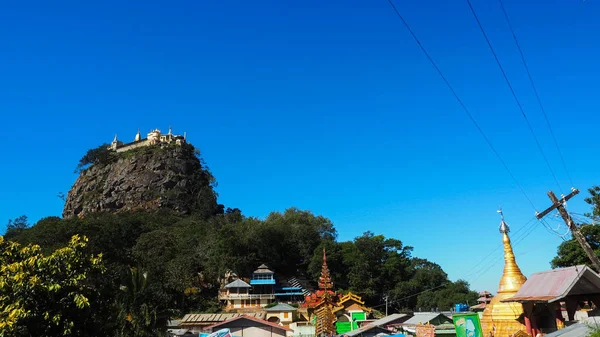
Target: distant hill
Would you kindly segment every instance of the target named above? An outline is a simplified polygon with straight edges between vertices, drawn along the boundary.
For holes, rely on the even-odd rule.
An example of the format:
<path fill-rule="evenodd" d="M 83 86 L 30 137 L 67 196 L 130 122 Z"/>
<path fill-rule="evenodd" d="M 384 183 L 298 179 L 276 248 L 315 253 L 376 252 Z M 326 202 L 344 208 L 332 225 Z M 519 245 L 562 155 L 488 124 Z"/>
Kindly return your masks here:
<path fill-rule="evenodd" d="M 219 208 L 213 186 L 214 178 L 201 162 L 194 147 L 190 144 L 174 145 L 157 144 L 137 148 L 120 153 L 100 147 L 95 151 L 110 151 L 83 170 L 68 193 L 62 216 L 66 218 L 77 216 L 82 217 L 89 213 L 104 212 L 137 211 L 135 210 L 151 211 L 163 208 L 168 209 L 178 215 L 185 215 L 198 211 L 210 216 L 215 214 Z"/>

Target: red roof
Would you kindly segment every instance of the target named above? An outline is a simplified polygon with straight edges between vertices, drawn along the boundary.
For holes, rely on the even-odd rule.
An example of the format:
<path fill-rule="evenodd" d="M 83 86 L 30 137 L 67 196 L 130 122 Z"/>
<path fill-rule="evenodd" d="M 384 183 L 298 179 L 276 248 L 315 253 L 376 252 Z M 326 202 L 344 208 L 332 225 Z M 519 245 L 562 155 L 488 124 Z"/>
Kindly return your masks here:
<path fill-rule="evenodd" d="M 585 265 L 576 266 L 551 270 L 533 274 L 523 285 L 513 297 L 502 300 L 502 302 L 554 302 L 562 299 L 568 296 L 600 293 L 600 276 Z"/>
<path fill-rule="evenodd" d="M 479 303 L 481 304 L 474 305 L 469 308 L 471 309 L 483 309 L 485 308 L 487 304 L 485 303 Z"/>
<path fill-rule="evenodd" d="M 293 329 L 288 328 L 262 319 L 249 316 L 245 315 L 242 315 L 235 318 L 228 320 L 212 325 L 205 327 L 204 330 L 207 330 L 224 325 L 228 323 L 242 319 L 245 319 L 260 323 L 271 327 L 280 329 L 285 331 L 289 331 L 293 332 Z"/>

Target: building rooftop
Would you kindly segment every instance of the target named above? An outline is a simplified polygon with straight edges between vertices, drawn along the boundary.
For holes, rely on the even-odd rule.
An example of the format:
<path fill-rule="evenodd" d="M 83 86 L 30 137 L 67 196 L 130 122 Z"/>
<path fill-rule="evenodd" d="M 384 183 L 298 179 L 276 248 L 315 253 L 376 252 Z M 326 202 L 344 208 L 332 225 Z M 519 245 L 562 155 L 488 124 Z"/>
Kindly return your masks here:
<path fill-rule="evenodd" d="M 402 319 L 406 320 L 410 317 L 406 314 L 395 313 L 374 321 L 370 322 L 369 325 L 380 326 L 384 326 L 386 325 Z"/>
<path fill-rule="evenodd" d="M 266 311 L 271 312 L 286 312 L 297 311 L 297 308 L 294 307 L 290 305 L 284 303 L 280 303 L 270 308 L 265 309 Z"/>
<path fill-rule="evenodd" d="M 448 322 L 452 320 L 442 313 L 438 312 L 416 312 L 418 313 L 414 313 L 414 316 L 410 318 L 403 323 L 405 325 L 411 325 L 424 324 L 434 320 L 439 317 L 441 317 L 441 321 L 444 322 Z"/>
<path fill-rule="evenodd" d="M 250 285 L 242 280 L 241 279 L 237 279 L 233 281 L 225 286 L 225 288 L 251 288 L 251 285 Z"/>
<path fill-rule="evenodd" d="M 270 322 L 269 321 L 244 314 L 243 314 L 239 316 L 219 323 L 208 326 L 204 328 L 205 331 L 208 330 L 221 326 L 234 321 L 243 320 L 248 320 L 252 321 L 274 328 L 286 331 L 290 331 L 293 332 L 293 329 Z"/>
<path fill-rule="evenodd" d="M 225 313 L 219 314 L 209 313 L 191 314 L 187 314 L 183 317 L 181 321 L 180 326 L 194 325 L 206 325 L 224 321 L 228 320 L 244 315 L 249 317 L 253 317 L 262 319 L 266 317 L 266 313 L 262 312 L 257 312 L 255 313 L 248 313 L 244 314 L 236 313 Z"/>
<path fill-rule="evenodd" d="M 269 269 L 269 267 L 264 264 L 261 264 L 258 268 L 258 269 L 253 272 L 256 274 L 274 274 L 274 272 Z"/>
<path fill-rule="evenodd" d="M 558 301 L 568 296 L 600 293 L 600 276 L 587 266 L 580 265 L 576 266 L 551 270 L 535 273 L 528 279 L 513 297 L 502 300 L 502 302 L 553 302 Z"/>
<path fill-rule="evenodd" d="M 585 320 L 556 331 L 545 335 L 545 337 L 559 337 L 557 336 L 566 337 L 580 337 L 587 336 L 591 333 L 590 328 L 596 326 L 600 326 L 600 317 L 590 317 Z"/>

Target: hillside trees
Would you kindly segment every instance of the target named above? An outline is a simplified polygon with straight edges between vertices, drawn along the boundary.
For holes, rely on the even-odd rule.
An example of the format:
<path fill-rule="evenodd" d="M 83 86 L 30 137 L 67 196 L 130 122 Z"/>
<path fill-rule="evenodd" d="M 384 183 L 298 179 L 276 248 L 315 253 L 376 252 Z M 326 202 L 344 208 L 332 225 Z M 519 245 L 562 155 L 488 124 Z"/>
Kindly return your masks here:
<path fill-rule="evenodd" d="M 96 253 L 102 252 L 108 270 L 101 283 L 104 300 L 118 296 L 120 287 L 129 273 L 129 266 L 140 268 L 150 275 L 146 287 L 153 305 L 174 310 L 173 315 L 177 316 L 193 311 L 211 311 L 217 308 L 216 296 L 223 275 L 230 270 L 247 278 L 260 263 L 265 263 L 280 276 L 302 276 L 309 280 L 317 280 L 321 269 L 323 248 L 327 251 L 328 262 L 336 288 L 360 294 L 370 306 L 382 304 L 384 295 L 389 296 L 391 310 L 438 307 L 448 309 L 452 301 L 474 301 L 473 294 L 449 281 L 447 276 L 440 266 L 432 262 L 412 256 L 412 247 L 406 246 L 399 240 L 367 232 L 351 241 L 336 241 L 337 233 L 330 220 L 306 211 L 291 208 L 283 212 L 274 212 L 264 220 L 243 216 L 239 210 L 229 209 L 222 214 L 208 219 L 198 216 L 179 217 L 163 213 L 134 213 L 98 214 L 82 219 L 45 218 L 16 237 L 21 243 L 41 242 L 46 251 L 55 249 L 77 233 L 90 237 L 89 249 Z M 457 299 L 443 292 L 447 288 L 453 289 L 466 296 Z"/>
<path fill-rule="evenodd" d="M 28 228 L 29 228 L 29 225 L 27 216 L 23 215 L 18 217 L 13 220 L 8 220 L 8 222 L 6 226 L 5 239 L 10 239 L 16 236 L 23 231 Z"/>

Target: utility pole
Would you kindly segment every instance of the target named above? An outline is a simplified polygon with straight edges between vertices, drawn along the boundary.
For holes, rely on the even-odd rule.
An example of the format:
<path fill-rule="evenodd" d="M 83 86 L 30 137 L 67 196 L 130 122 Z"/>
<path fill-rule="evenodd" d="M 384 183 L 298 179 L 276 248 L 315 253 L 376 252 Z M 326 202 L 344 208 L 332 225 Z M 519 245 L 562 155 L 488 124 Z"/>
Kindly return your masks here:
<path fill-rule="evenodd" d="M 592 263 L 597 272 L 600 272 L 600 260 L 597 255 L 596 255 L 587 241 L 564 207 L 564 203 L 580 192 L 579 190 L 573 188 L 571 193 L 559 200 L 551 190 L 547 193 L 553 205 L 540 213 L 536 213 L 536 218 L 539 220 L 556 208 L 567 225 L 575 239 L 576 239 L 583 249 Z"/>
<path fill-rule="evenodd" d="M 385 295 L 385 314 L 387 318 L 388 315 L 388 295 Z"/>

